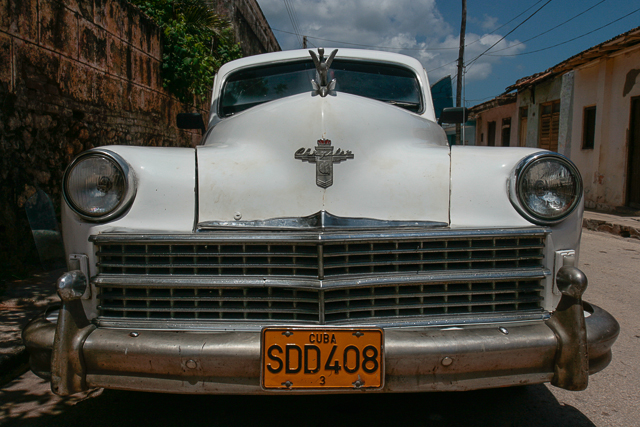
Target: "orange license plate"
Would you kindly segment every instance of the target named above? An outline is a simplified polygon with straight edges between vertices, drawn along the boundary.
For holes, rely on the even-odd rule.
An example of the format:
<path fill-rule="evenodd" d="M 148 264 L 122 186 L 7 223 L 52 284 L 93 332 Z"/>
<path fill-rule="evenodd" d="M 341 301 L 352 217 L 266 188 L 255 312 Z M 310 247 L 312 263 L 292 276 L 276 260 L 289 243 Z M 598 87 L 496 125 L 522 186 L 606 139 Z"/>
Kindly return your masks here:
<path fill-rule="evenodd" d="M 381 388 L 384 374 L 383 333 L 382 329 L 336 329 L 278 328 L 266 328 L 262 330 L 261 357 L 262 374 L 261 378 L 263 389 L 339 389 Z"/>

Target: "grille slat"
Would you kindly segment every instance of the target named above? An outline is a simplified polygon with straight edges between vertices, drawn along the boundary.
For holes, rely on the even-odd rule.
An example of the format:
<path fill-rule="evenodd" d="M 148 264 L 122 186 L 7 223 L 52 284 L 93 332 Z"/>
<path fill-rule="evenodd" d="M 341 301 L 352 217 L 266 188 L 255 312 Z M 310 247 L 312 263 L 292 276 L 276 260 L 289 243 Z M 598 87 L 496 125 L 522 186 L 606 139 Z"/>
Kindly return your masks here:
<path fill-rule="evenodd" d="M 196 308 L 198 309 L 189 308 L 163 307 L 153 308 L 154 312 L 160 313 L 164 312 L 169 313 L 178 313 L 182 312 L 189 313 L 197 312 L 201 313 L 206 312 L 218 313 L 218 312 L 241 313 L 264 313 L 268 312 L 277 313 L 282 313 L 317 314 L 317 310 L 291 309 L 267 309 L 253 310 L 246 308 Z M 99 309 L 106 311 L 140 312 L 145 312 L 150 311 L 145 308 L 129 307 L 121 307 L 99 306 Z"/>
<path fill-rule="evenodd" d="M 218 242 L 204 240 L 200 234 L 191 238 L 166 236 L 166 241 L 156 235 L 151 241 L 126 241 L 119 236 L 113 239 L 95 238 L 98 274 L 94 282 L 98 292 L 98 310 L 102 319 L 196 319 L 200 321 L 258 321 L 324 324 L 392 319 L 405 319 L 428 316 L 505 312 L 542 311 L 543 296 L 545 232 L 538 230 L 517 235 L 511 229 L 484 235 L 470 232 L 469 236 L 425 235 L 419 238 L 396 238 L 390 235 L 365 239 L 357 234 L 332 241 L 283 240 L 281 233 L 272 239 L 229 239 Z M 332 280 L 340 282 L 339 286 L 324 288 L 321 283 Z M 277 279 L 280 283 L 266 286 L 263 281 Z M 453 280 L 441 280 L 442 275 L 459 278 Z"/>
<path fill-rule="evenodd" d="M 369 242 L 323 243 L 278 243 L 227 242 L 223 244 L 212 244 L 208 242 L 157 244 L 127 242 L 109 243 L 96 242 L 99 272 L 109 274 L 136 275 L 233 276 L 266 276 L 315 277 L 321 280 L 349 274 L 374 274 L 413 271 L 446 271 L 456 269 L 539 268 L 542 262 L 545 235 L 526 236 L 480 237 L 409 240 L 383 239 Z"/>
<path fill-rule="evenodd" d="M 407 294 L 414 298 L 434 297 L 455 296 L 466 296 L 473 295 L 477 296 L 484 295 L 492 296 L 494 299 L 496 295 L 520 292 L 539 292 L 544 288 L 537 286 L 518 290 L 513 289 L 511 290 L 502 290 L 493 292 L 485 291 L 473 291 L 443 292 L 425 293 Z M 362 296 L 363 297 L 337 298 L 331 298 L 330 302 L 365 300 L 371 300 L 371 301 L 383 299 L 397 299 L 399 296 L 379 296 L 368 297 Z"/>
<path fill-rule="evenodd" d="M 444 306 L 445 304 L 449 307 L 477 307 L 481 306 L 514 304 L 540 301 L 542 297 L 529 297 L 531 298 L 506 300 L 499 302 L 478 302 L 473 304 L 464 302 L 454 303 L 448 302 L 420 304 L 392 305 L 386 305 L 363 307 L 355 307 L 351 306 L 347 309 L 330 308 L 326 309 L 325 314 L 330 315 L 336 313 L 358 312 L 360 311 L 364 312 L 373 310 L 378 311 L 396 310 L 396 312 L 401 309 L 432 308 L 439 308 Z"/>

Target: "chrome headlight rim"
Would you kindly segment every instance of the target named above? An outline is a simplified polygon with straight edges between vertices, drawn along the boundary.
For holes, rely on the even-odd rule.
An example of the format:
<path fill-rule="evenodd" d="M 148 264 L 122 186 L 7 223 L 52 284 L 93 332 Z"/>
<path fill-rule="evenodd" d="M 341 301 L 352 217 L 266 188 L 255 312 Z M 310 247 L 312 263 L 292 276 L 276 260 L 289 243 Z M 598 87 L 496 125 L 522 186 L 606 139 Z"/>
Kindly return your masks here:
<path fill-rule="evenodd" d="M 89 150 L 79 155 L 69 164 L 65 171 L 63 178 L 63 197 L 68 207 L 81 218 L 90 222 L 106 222 L 118 217 L 129 208 L 135 197 L 137 190 L 137 184 L 135 175 L 133 170 L 125 160 L 118 154 L 109 150 L 97 148 Z M 111 162 L 119 171 L 123 175 L 125 188 L 124 195 L 118 204 L 108 213 L 96 215 L 92 215 L 84 211 L 77 206 L 69 196 L 68 181 L 69 183 L 69 175 L 76 165 L 90 157 L 101 157 Z"/>
<path fill-rule="evenodd" d="M 583 196 L 583 184 L 581 174 L 575 165 L 565 156 L 561 154 L 552 152 L 539 152 L 528 156 L 521 160 L 513 170 L 509 182 L 509 194 L 510 200 L 515 209 L 526 219 L 535 224 L 544 226 L 551 225 L 555 225 L 565 220 L 579 206 Z M 520 190 L 522 178 L 529 169 L 538 163 L 549 159 L 552 159 L 560 163 L 569 170 L 576 180 L 576 190 L 577 196 L 569 208 L 556 218 L 550 218 L 542 216 L 528 207 L 524 202 Z"/>

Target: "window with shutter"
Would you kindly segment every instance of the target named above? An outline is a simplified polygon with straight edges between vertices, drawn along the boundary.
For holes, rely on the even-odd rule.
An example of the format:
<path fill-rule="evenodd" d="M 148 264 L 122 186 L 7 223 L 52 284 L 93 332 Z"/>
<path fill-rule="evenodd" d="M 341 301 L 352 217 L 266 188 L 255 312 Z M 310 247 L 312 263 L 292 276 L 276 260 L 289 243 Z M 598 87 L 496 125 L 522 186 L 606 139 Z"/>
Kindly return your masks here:
<path fill-rule="evenodd" d="M 557 151 L 558 147 L 559 121 L 560 111 L 560 100 L 541 104 L 539 141 L 539 147 L 546 150 Z"/>

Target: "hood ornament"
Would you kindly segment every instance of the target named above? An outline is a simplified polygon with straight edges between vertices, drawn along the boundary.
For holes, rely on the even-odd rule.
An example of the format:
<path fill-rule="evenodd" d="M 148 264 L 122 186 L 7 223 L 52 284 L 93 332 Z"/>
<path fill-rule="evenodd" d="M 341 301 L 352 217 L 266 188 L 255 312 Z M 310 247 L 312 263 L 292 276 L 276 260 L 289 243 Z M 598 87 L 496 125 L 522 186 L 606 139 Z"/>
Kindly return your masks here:
<path fill-rule="evenodd" d="M 317 72 L 316 76 L 316 80 L 311 80 L 312 85 L 316 95 L 320 95 L 322 97 L 326 97 L 329 93 L 335 89 L 336 83 L 335 78 L 328 82 L 328 71 L 331 64 L 338 51 L 338 49 L 333 50 L 328 59 L 325 62 L 324 53 L 324 48 L 318 48 L 319 57 L 313 50 L 308 50 L 316 67 Z"/>
<path fill-rule="evenodd" d="M 330 139 L 321 139 L 317 141 L 317 146 L 312 154 L 311 149 L 300 148 L 294 153 L 294 158 L 305 162 L 316 163 L 316 185 L 322 188 L 327 188 L 333 184 L 333 164 L 348 160 L 354 158 L 354 154 L 350 151 L 344 151 L 338 148 L 334 154 Z"/>

